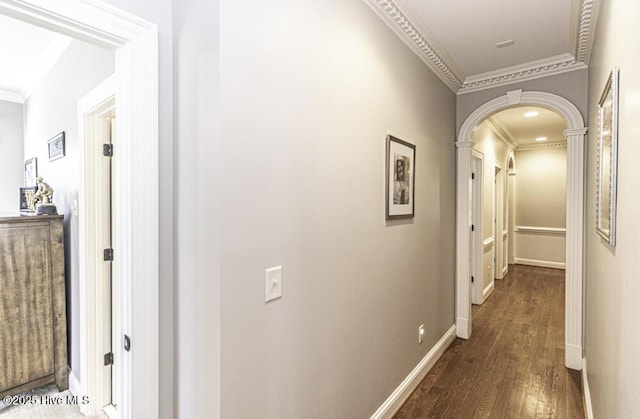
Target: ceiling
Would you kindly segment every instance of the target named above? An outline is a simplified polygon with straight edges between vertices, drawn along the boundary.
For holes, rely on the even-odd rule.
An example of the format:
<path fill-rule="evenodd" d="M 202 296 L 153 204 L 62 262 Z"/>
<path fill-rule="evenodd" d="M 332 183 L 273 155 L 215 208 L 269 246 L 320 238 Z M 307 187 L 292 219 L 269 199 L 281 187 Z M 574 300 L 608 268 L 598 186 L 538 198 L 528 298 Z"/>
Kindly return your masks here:
<path fill-rule="evenodd" d="M 564 118 L 555 112 L 542 107 L 520 106 L 507 109 L 491 116 L 486 121 L 492 131 L 509 143 L 516 149 L 528 146 L 542 146 L 550 144 L 567 142 L 563 133 L 566 128 L 566 122 Z M 543 141 L 536 141 L 541 137 L 547 138 Z M 534 113 L 534 116 L 524 116 L 529 113 Z"/>
<path fill-rule="evenodd" d="M 29 96 L 46 75 L 71 42 L 71 38 L 38 27 L 0 14 L 0 39 L 7 40 L 0 43 L 0 95 L 0 99 L 21 103 Z"/>
<path fill-rule="evenodd" d="M 534 2 L 507 0 L 366 0 L 381 17 L 420 58 L 454 91 L 460 94 L 539 77 L 587 68 L 595 25 L 599 0 L 538 0 Z M 512 45 L 497 48 L 497 44 L 512 41 Z"/>

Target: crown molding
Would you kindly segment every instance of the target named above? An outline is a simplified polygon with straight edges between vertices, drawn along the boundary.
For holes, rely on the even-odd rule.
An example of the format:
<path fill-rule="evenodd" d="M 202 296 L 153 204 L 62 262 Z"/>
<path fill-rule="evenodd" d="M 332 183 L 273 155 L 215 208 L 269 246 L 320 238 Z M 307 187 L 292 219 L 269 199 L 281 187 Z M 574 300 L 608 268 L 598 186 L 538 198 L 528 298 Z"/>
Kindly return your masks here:
<path fill-rule="evenodd" d="M 425 28 L 420 29 L 412 22 L 418 22 L 417 18 L 412 19 L 407 15 L 410 8 L 406 4 L 402 10 L 393 0 L 364 0 L 401 39 L 402 41 L 414 51 L 455 94 L 463 85 L 461 79 L 453 70 L 454 64 L 450 58 L 447 63 L 444 58 L 444 53 L 436 50 L 436 43 L 434 37 L 428 41 Z"/>
<path fill-rule="evenodd" d="M 515 139 L 514 135 L 506 127 L 493 117 L 489 117 L 486 121 L 490 130 L 501 140 L 514 150 L 518 148 L 520 144 Z"/>
<path fill-rule="evenodd" d="M 8 90 L 0 89 L 0 100 L 10 102 L 22 104 L 24 103 L 24 97 L 18 92 Z"/>
<path fill-rule="evenodd" d="M 582 0 L 581 4 L 580 21 L 578 25 L 575 57 L 578 62 L 582 62 L 588 65 L 590 61 L 590 56 L 594 40 L 595 30 L 600 8 L 601 0 Z"/>
<path fill-rule="evenodd" d="M 521 145 L 514 151 L 531 151 L 545 149 L 552 149 L 567 148 L 567 144 L 565 140 L 561 142 L 544 143 L 536 144 Z"/>
<path fill-rule="evenodd" d="M 587 68 L 586 64 L 580 62 L 576 62 L 575 58 L 570 54 L 564 54 L 519 65 L 513 66 L 494 71 L 471 76 L 465 79 L 463 87 L 458 90 L 458 94 L 468 93 L 495 87 L 502 86 L 522 81 L 535 79 L 563 73 Z"/>
<path fill-rule="evenodd" d="M 576 29 L 572 33 L 571 42 L 574 47 L 575 54 L 564 54 L 519 65 L 466 77 L 428 29 L 420 24 L 420 20 L 404 0 L 364 0 L 401 39 L 410 49 L 414 51 L 455 94 L 462 94 L 573 71 L 584 69 L 588 66 L 600 2 L 602 0 L 575 0 L 572 16 L 572 26 Z"/>

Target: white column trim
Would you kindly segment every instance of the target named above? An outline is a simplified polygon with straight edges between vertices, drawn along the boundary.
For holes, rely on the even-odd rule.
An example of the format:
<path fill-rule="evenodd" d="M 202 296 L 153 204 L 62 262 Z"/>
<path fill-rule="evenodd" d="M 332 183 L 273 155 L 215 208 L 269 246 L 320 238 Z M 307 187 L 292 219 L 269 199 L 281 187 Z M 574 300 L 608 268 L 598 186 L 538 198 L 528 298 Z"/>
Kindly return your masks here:
<path fill-rule="evenodd" d="M 570 368 L 580 370 L 582 366 L 583 324 L 583 305 L 584 237 L 585 219 L 584 215 L 585 205 L 585 140 L 587 129 L 569 129 L 565 131 L 567 142 L 567 198 L 566 239 L 565 306 L 565 365 Z"/>
<path fill-rule="evenodd" d="M 570 368 L 581 369 L 583 333 L 582 329 L 583 285 L 583 268 L 584 258 L 583 243 L 584 221 L 584 169 L 585 165 L 584 144 L 587 129 L 581 114 L 575 105 L 560 96 L 543 92 L 524 92 L 520 93 L 519 105 L 543 106 L 554 110 L 566 119 L 568 128 L 565 132 L 567 139 L 567 257 L 565 324 L 565 365 Z M 458 337 L 467 338 L 471 336 L 471 320 L 470 315 L 471 299 L 469 293 L 469 253 L 471 246 L 469 234 L 469 219 L 470 209 L 468 180 L 470 175 L 471 154 L 465 151 L 471 147 L 471 136 L 474 128 L 492 114 L 512 106 L 513 98 L 505 94 L 486 103 L 474 111 L 464 122 L 459 132 L 457 145 L 457 197 L 456 220 L 457 224 L 456 261 L 457 270 L 456 279 L 456 320 L 458 324 Z"/>
<path fill-rule="evenodd" d="M 459 338 L 470 339 L 472 322 L 471 315 L 471 272 L 470 268 L 471 228 L 471 193 L 470 189 L 471 171 L 472 141 L 461 141 L 456 143 L 457 151 L 457 197 L 456 220 L 456 258 L 457 262 L 456 267 L 456 333 Z"/>

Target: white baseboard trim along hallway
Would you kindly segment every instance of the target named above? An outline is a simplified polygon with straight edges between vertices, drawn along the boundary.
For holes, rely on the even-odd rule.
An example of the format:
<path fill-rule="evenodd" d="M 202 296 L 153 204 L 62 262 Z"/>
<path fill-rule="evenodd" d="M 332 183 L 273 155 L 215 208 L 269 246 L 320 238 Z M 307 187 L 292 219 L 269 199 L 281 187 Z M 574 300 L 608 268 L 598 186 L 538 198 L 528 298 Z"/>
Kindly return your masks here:
<path fill-rule="evenodd" d="M 456 338 L 456 325 L 453 325 L 441 338 L 388 398 L 371 417 L 371 419 L 384 419 L 391 418 L 416 388 L 427 374 Z"/>
<path fill-rule="evenodd" d="M 586 360 L 584 357 L 582 360 L 582 368 L 581 373 L 582 377 L 583 397 L 583 401 L 585 417 L 587 419 L 593 419 L 593 412 L 591 399 L 589 387 L 588 383 L 587 372 Z"/>
<path fill-rule="evenodd" d="M 515 263 L 525 265 L 531 266 L 551 268 L 556 269 L 566 269 L 566 263 L 560 262 L 545 261 L 528 259 L 519 258 L 515 257 Z"/>

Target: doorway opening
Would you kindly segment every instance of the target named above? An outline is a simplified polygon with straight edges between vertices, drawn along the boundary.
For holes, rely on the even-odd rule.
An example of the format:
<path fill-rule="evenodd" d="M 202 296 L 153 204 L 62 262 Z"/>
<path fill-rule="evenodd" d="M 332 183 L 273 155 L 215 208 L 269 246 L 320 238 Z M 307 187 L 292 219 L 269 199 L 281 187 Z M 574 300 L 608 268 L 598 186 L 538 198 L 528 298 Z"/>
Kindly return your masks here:
<path fill-rule="evenodd" d="M 494 208 L 494 234 L 495 240 L 493 272 L 494 270 L 494 279 L 503 279 L 508 271 L 508 265 L 506 264 L 505 251 L 508 238 L 508 231 L 506 227 L 506 221 L 507 217 L 505 212 L 504 199 L 505 192 L 504 171 L 504 164 L 496 160 L 494 172 L 495 179 L 494 184 L 494 195 L 495 199 Z"/>
<path fill-rule="evenodd" d="M 90 413 L 102 410 L 110 417 L 115 419 L 120 389 L 123 327 L 119 321 L 122 307 L 120 290 L 114 248 L 121 221 L 116 217 L 113 210 L 119 196 L 114 178 L 113 152 L 115 143 L 116 101 L 116 76 L 111 76 L 78 102 L 79 133 L 83 138 L 81 163 L 84 176 L 80 196 L 83 210 L 80 217 L 81 235 L 80 234 L 84 298 L 87 307 L 93 307 L 81 331 L 82 382 L 95 383 L 87 392 L 94 394 L 86 409 Z"/>
<path fill-rule="evenodd" d="M 567 233 L 565 252 L 566 257 L 565 306 L 565 366 L 574 369 L 581 369 L 582 361 L 583 249 L 584 193 L 584 145 L 586 130 L 581 114 L 575 106 L 565 99 L 549 93 L 514 91 L 495 99 L 483 105 L 470 115 L 461 127 L 457 144 L 458 199 L 457 212 L 457 239 L 456 252 L 458 264 L 456 283 L 456 324 L 458 336 L 465 339 L 470 337 L 472 332 L 470 280 L 470 254 L 473 248 L 469 233 L 471 226 L 469 212 L 472 206 L 472 197 L 466 185 L 471 174 L 473 139 L 474 129 L 483 121 L 497 112 L 516 106 L 537 106 L 553 110 L 565 119 L 567 128 L 563 133 L 567 143 L 566 228 Z"/>
<path fill-rule="evenodd" d="M 102 3 L 89 1 L 65 2 L 44 2 L 37 0 L 0 0 L 0 13 L 71 37 L 114 50 L 118 115 L 117 129 L 119 146 L 113 157 L 114 200 L 112 208 L 117 224 L 113 240 L 115 259 L 112 267 L 118 284 L 118 322 L 121 332 L 117 343 L 123 350 L 118 369 L 120 385 L 117 390 L 118 417 L 125 419 L 142 416 L 159 417 L 159 267 L 159 249 L 158 102 L 158 35 L 156 26 L 128 13 Z M 94 414 L 97 386 L 84 375 L 89 371 L 98 371 L 84 363 L 81 367 L 81 376 L 74 387 L 79 396 L 88 396 L 92 404 L 83 406 L 85 414 Z M 94 290 L 85 289 L 80 291 L 80 318 L 85 320 L 84 333 L 96 328 L 96 323 L 89 321 L 94 309 L 85 302 Z M 94 350 L 83 353 L 89 359 L 98 351 Z M 88 345 L 95 345 L 95 340 L 87 339 Z"/>
<path fill-rule="evenodd" d="M 472 169 L 471 180 L 472 208 L 471 215 L 472 221 L 471 234 L 471 239 L 470 264 L 472 268 L 472 302 L 477 305 L 482 304 L 486 298 L 483 274 L 483 251 L 484 247 L 482 235 L 483 228 L 482 215 L 482 190 L 484 179 L 484 155 L 476 150 L 472 150 Z"/>

